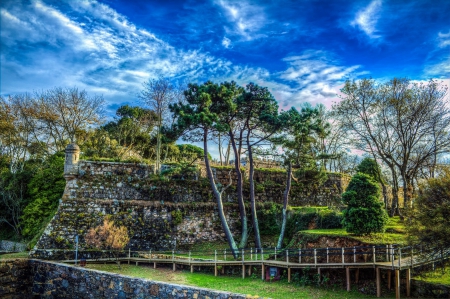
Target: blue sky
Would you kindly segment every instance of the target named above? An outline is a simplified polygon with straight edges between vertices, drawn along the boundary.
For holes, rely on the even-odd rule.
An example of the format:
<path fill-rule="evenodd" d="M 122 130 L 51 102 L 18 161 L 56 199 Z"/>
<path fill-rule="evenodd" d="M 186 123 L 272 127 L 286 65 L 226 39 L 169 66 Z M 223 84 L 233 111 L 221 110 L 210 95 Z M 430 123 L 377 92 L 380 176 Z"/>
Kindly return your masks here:
<path fill-rule="evenodd" d="M 83 1 L 35 1 L 1 0 L 1 94 L 5 95 L 59 87 L 76 87 L 87 90 L 91 94 L 102 94 L 107 101 L 111 112 L 123 103 L 138 104 L 137 95 L 142 88 L 142 82 L 160 75 L 194 82 L 234 80 L 243 85 L 251 81 L 269 88 L 284 109 L 305 102 L 330 104 L 337 99 L 336 95 L 345 80 L 369 77 L 385 81 L 395 77 L 408 77 L 414 80 L 442 79 L 450 86 L 450 1 L 429 0 L 361 1 L 340 0 L 276 1 Z"/>

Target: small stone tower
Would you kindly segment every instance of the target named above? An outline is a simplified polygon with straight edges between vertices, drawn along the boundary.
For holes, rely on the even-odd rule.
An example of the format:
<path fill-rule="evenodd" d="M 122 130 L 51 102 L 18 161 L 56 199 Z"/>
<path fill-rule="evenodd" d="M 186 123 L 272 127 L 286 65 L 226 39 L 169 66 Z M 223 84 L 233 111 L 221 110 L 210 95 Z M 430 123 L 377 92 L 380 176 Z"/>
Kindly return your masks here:
<path fill-rule="evenodd" d="M 80 150 L 79 146 L 76 144 L 72 143 L 67 146 L 65 150 L 65 157 L 64 172 L 64 176 L 67 182 L 68 181 L 72 179 L 77 175 L 78 171 L 78 165 Z"/>

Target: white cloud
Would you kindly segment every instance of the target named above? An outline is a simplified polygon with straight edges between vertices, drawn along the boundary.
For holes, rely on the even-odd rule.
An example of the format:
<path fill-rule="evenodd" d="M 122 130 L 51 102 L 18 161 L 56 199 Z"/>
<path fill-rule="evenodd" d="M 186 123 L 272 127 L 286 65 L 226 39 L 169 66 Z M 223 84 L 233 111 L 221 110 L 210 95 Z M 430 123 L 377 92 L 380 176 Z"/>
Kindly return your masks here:
<path fill-rule="evenodd" d="M 450 29 L 448 33 L 443 33 L 439 32 L 438 34 L 439 46 L 440 48 L 444 48 L 448 46 L 450 46 Z"/>
<path fill-rule="evenodd" d="M 215 3 L 224 10 L 228 23 L 224 25 L 225 30 L 230 36 L 234 35 L 242 38 L 247 41 L 256 39 L 267 36 L 262 29 L 270 22 L 267 18 L 262 5 L 254 5 L 245 1 L 234 2 L 236 1 L 227 1 L 221 0 Z"/>
<path fill-rule="evenodd" d="M 222 41 L 222 45 L 226 48 L 229 48 L 231 44 L 231 40 L 229 38 L 225 37 L 224 37 Z"/>
<path fill-rule="evenodd" d="M 357 12 L 356 16 L 350 23 L 353 27 L 357 27 L 365 33 L 369 38 L 374 39 L 378 39 L 382 37 L 377 30 L 376 27 L 379 18 L 382 5 L 382 0 L 373 0 L 368 6 L 361 10 Z"/>
<path fill-rule="evenodd" d="M 446 33 L 439 32 L 437 38 L 437 42 L 436 49 L 429 53 L 426 64 L 424 70 L 424 74 L 429 77 L 437 77 L 443 79 L 448 79 L 450 76 L 450 54 L 447 48 L 450 47 L 450 30 Z"/>
<path fill-rule="evenodd" d="M 75 86 L 93 93 L 102 93 L 107 101 L 112 104 L 137 101 L 136 95 L 142 88 L 142 83 L 161 74 L 200 83 L 210 79 L 216 82 L 235 80 L 240 86 L 251 82 L 268 87 L 284 109 L 305 102 L 329 104 L 346 78 L 353 76 L 360 66 L 346 67 L 331 58 L 329 53 L 318 51 L 306 51 L 297 56 L 291 56 L 284 59 L 287 64 L 286 70 L 276 73 L 270 73 L 267 69 L 234 64 L 228 60 L 216 57 L 201 50 L 179 50 L 143 28 L 138 28 L 124 17 L 105 5 L 92 1 L 68 1 L 73 11 L 65 14 L 55 6 L 49 6 L 40 2 L 34 2 L 29 5 L 6 7 L 1 10 L 2 20 L 2 41 L 6 46 L 2 51 L 1 71 L 2 75 L 1 89 L 4 94 L 52 88 L 56 86 L 68 87 Z M 229 12 L 229 19 L 234 18 L 236 27 L 241 22 L 246 34 L 255 33 L 261 25 L 254 25 L 256 19 L 245 19 L 250 15 L 249 6 L 241 3 Z M 222 39 L 223 47 L 231 47 L 231 37 L 227 36 Z M 29 49 L 18 56 L 17 47 Z M 48 45 L 42 48 L 42 42 Z"/>

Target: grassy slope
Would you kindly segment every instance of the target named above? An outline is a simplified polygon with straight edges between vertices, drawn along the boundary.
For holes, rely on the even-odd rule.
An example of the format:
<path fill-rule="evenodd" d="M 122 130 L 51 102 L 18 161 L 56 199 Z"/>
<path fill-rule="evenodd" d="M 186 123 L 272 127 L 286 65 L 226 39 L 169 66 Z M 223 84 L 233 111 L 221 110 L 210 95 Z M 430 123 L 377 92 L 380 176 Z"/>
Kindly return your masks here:
<path fill-rule="evenodd" d="M 120 271 L 116 265 L 110 264 L 105 265 L 99 264 L 94 265 L 88 265 L 89 268 L 118 273 L 130 276 L 160 281 L 201 287 L 244 294 L 255 295 L 277 299 L 308 298 L 325 298 L 329 299 L 336 298 L 375 298 L 375 297 L 362 294 L 356 291 L 346 292 L 341 286 L 331 287 L 312 287 L 308 286 L 304 287 L 282 281 L 271 283 L 267 282 L 263 282 L 258 278 L 248 278 L 244 279 L 234 276 L 222 276 L 216 277 L 211 274 L 201 273 L 192 273 L 185 271 L 178 271 L 174 272 L 166 268 L 154 269 L 148 266 L 143 266 L 123 265 Z"/>
<path fill-rule="evenodd" d="M 413 278 L 415 279 L 425 281 L 430 283 L 447 285 L 450 286 L 450 263 L 448 263 L 446 267 L 444 269 L 440 268 L 436 268 L 436 270 L 434 271 L 426 272 L 416 277 Z"/>
<path fill-rule="evenodd" d="M 22 258 L 28 258 L 28 256 L 29 252 L 19 252 L 17 253 L 12 253 L 4 254 L 0 255 L 0 261 L 1 259 L 5 259 Z"/>
<path fill-rule="evenodd" d="M 389 219 L 386 229 L 386 233 L 378 233 L 365 236 L 363 235 L 359 236 L 347 233 L 345 229 L 321 229 L 305 230 L 301 232 L 305 234 L 310 234 L 320 236 L 341 237 L 345 237 L 353 239 L 369 244 L 395 244 L 406 245 L 407 241 L 407 237 L 405 233 L 404 225 L 398 217 L 394 217 Z"/>

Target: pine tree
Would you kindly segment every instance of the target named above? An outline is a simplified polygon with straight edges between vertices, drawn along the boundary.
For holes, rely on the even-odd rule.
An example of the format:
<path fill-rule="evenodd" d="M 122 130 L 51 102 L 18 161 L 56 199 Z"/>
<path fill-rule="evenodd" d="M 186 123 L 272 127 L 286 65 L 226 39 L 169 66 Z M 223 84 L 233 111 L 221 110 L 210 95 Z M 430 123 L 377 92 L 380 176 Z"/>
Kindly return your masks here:
<path fill-rule="evenodd" d="M 343 202 L 347 205 L 347 209 L 343 213 L 343 227 L 346 228 L 347 232 L 357 234 L 369 234 L 377 232 L 384 232 L 388 219 L 387 213 L 383 208 L 383 204 L 379 199 L 380 192 L 378 184 L 368 174 L 358 173 L 352 177 L 346 192 L 342 196 Z"/>

